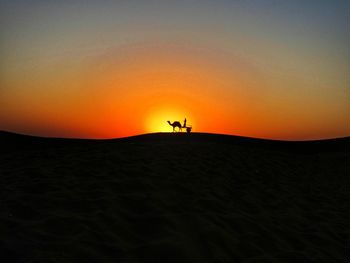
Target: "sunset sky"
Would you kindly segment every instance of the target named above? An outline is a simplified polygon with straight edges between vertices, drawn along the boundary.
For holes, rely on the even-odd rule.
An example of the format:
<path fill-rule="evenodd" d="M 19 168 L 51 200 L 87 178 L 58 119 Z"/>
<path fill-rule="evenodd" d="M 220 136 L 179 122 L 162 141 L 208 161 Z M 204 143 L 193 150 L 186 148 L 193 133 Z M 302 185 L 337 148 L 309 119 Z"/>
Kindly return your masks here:
<path fill-rule="evenodd" d="M 131 0 L 57 1 L 1 0 L 0 8 L 0 130 L 45 136 L 91 138 L 113 138 L 152 132 L 171 132 L 172 128 L 165 121 L 182 121 L 185 117 L 195 132 L 220 133 L 272 139 L 302 140 L 350 136 L 350 1 L 272 0 L 217 0 L 137 1 Z"/>

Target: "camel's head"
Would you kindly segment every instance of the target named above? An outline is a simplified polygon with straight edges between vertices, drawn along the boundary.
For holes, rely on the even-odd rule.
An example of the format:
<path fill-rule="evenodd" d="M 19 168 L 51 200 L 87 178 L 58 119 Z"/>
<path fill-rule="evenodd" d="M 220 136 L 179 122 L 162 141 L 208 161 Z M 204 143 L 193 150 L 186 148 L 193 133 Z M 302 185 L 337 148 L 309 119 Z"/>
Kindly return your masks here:
<path fill-rule="evenodd" d="M 171 122 L 168 120 L 167 122 L 171 125 Z"/>

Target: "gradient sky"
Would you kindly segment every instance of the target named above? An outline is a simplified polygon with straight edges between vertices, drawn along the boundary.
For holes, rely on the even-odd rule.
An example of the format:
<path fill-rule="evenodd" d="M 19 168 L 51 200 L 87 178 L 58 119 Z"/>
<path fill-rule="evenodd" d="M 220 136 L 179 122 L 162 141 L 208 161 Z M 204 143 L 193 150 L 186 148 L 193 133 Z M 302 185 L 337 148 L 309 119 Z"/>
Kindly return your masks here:
<path fill-rule="evenodd" d="M 344 0 L 323 1 L 299 0 L 288 1 L 266 0 L 230 0 L 124 1 L 101 0 L 97 1 L 56 1 L 52 0 L 38 1 L 0 1 L 0 130 L 47 136 L 94 138 L 106 138 L 127 136 L 143 133 L 173 130 L 165 121 L 183 120 L 186 116 L 188 124 L 192 124 L 194 131 L 220 133 L 266 138 L 294 140 L 313 139 L 350 136 L 350 1 Z"/>

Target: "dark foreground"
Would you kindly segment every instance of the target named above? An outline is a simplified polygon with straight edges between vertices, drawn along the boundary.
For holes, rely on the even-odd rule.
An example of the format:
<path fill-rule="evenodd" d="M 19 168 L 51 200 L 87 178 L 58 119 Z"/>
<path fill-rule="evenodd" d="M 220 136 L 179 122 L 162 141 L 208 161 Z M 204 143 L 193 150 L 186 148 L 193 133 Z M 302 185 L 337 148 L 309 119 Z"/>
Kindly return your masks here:
<path fill-rule="evenodd" d="M 5 133 L 0 134 L 0 262 L 7 262 L 252 262 L 301 262 L 350 262 L 346 251 L 350 249 L 350 138 L 315 142 L 277 142 L 208 134 L 153 134 L 114 140 L 98 141 L 36 138 Z"/>

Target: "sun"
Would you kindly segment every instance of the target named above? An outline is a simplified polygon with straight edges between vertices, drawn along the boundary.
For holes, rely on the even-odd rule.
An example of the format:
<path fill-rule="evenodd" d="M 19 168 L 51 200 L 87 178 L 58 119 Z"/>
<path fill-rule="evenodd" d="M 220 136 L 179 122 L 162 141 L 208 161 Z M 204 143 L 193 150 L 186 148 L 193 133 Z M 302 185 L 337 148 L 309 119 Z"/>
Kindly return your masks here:
<path fill-rule="evenodd" d="M 175 121 L 179 121 L 182 125 L 185 118 L 192 121 L 190 115 L 180 110 L 174 109 L 159 109 L 155 111 L 154 111 L 148 115 L 145 121 L 145 128 L 146 132 L 150 133 L 161 132 L 172 132 L 173 130 L 171 126 L 166 122 L 168 121 L 172 122 Z"/>

